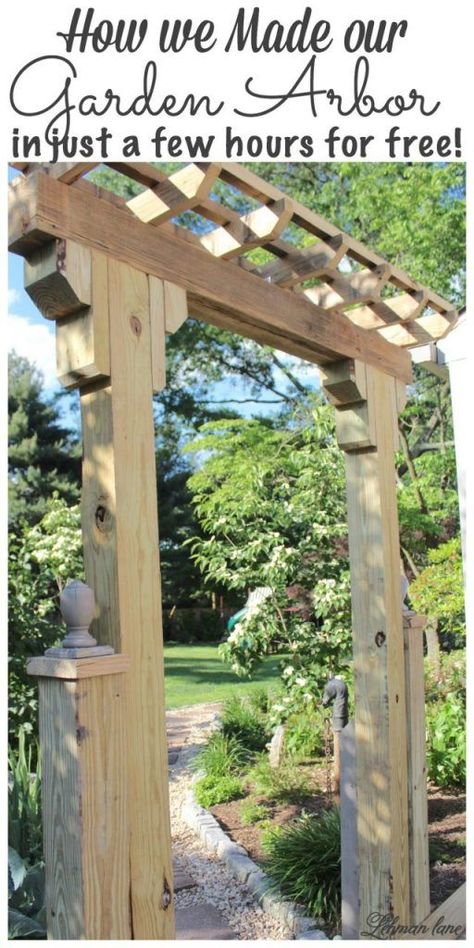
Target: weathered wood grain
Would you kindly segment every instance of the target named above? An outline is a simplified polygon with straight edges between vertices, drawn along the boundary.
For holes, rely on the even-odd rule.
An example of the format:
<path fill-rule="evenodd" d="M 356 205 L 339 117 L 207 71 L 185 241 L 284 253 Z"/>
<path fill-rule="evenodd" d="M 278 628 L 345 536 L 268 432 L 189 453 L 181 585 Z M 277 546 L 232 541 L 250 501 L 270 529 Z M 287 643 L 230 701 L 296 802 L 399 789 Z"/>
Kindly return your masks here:
<path fill-rule="evenodd" d="M 359 876 L 360 930 L 367 928 L 367 918 L 373 912 L 398 915 L 402 922 L 409 921 L 409 879 L 406 716 L 403 638 L 400 587 L 400 565 L 394 458 L 394 447 L 397 425 L 395 381 L 366 366 L 366 415 L 367 437 L 373 443 L 361 450 L 359 431 L 353 445 L 345 441 L 352 604 L 353 648 L 355 680 L 355 719 L 357 770 L 357 824 L 360 871 Z M 349 392 L 357 387 L 353 364 L 348 363 Z M 342 385 L 340 364 L 336 373 L 336 384 Z M 335 409 L 342 417 L 351 405 Z M 352 393 L 361 403 L 362 391 Z"/>
<path fill-rule="evenodd" d="M 165 329 L 167 334 L 172 334 L 178 330 L 188 317 L 188 308 L 186 292 L 182 287 L 164 280 L 164 299 Z"/>
<path fill-rule="evenodd" d="M 174 912 L 166 894 L 173 892 L 169 816 L 167 751 L 165 730 L 160 581 L 152 395 L 152 336 L 150 320 L 149 283 L 146 274 L 109 259 L 108 280 L 111 333 L 110 337 L 111 385 L 101 388 L 97 385 L 82 393 L 84 453 L 83 482 L 83 526 L 86 581 L 95 589 L 100 613 L 91 628 L 100 643 L 110 643 L 130 657 L 131 665 L 128 680 L 128 753 L 130 832 L 131 904 L 133 938 L 162 939 L 174 938 Z"/>
<path fill-rule="evenodd" d="M 464 883 L 440 905 L 431 912 L 418 926 L 418 933 L 411 932 L 398 936 L 402 940 L 464 940 L 466 936 L 466 884 Z"/>
<path fill-rule="evenodd" d="M 93 287 L 91 295 L 91 306 L 77 314 L 56 320 L 56 360 L 58 381 L 66 388 L 71 389 L 79 387 L 89 381 L 110 376 L 109 325 L 109 316 L 107 286 L 107 259 L 105 255 L 92 250 L 89 277 Z"/>
<path fill-rule="evenodd" d="M 151 346 L 152 370 L 152 384 L 154 393 L 161 392 L 166 385 L 166 346 L 165 291 L 163 282 L 155 277 L 148 276 L 149 290 Z"/>
<path fill-rule="evenodd" d="M 57 678 L 69 680 L 81 680 L 86 678 L 119 673 L 127 671 L 131 665 L 128 657 L 122 654 L 115 654 L 102 657 L 84 658 L 73 660 L 48 656 L 36 656 L 27 660 L 27 673 L 32 676 L 44 676 L 50 678 Z"/>
<path fill-rule="evenodd" d="M 50 241 L 37 249 L 24 262 L 24 285 L 27 293 L 45 318 L 56 319 L 78 312 L 91 305 L 91 252 L 88 247 L 61 239 Z"/>
<path fill-rule="evenodd" d="M 411 361 L 408 353 L 403 353 L 375 334 L 367 334 L 339 313 L 325 313 L 303 298 L 287 290 L 268 284 L 254 275 L 203 252 L 187 241 L 185 247 L 181 240 L 142 223 L 112 204 L 93 197 L 87 192 L 68 187 L 44 175 L 33 175 L 14 190 L 11 216 L 13 237 L 10 248 L 25 254 L 41 240 L 44 233 L 59 234 L 107 253 L 127 264 L 181 286 L 197 298 L 203 298 L 251 325 L 289 338 L 308 351 L 308 358 L 334 361 L 342 357 L 359 358 L 407 381 L 411 378 Z"/>
<path fill-rule="evenodd" d="M 115 662 L 114 674 L 89 675 L 86 680 L 67 681 L 37 667 L 35 673 L 44 676 L 39 679 L 39 712 L 42 761 L 42 791 L 48 932 L 49 938 L 70 940 L 91 939 L 121 940 L 130 938 L 129 893 L 128 820 L 126 798 L 124 676 Z"/>

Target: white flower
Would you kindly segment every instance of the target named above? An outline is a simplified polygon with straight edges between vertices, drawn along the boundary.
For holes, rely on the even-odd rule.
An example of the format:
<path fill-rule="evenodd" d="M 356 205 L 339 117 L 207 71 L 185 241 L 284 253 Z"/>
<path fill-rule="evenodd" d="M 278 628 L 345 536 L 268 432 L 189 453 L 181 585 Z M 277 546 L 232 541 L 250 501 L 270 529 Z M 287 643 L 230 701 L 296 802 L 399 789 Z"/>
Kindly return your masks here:
<path fill-rule="evenodd" d="M 302 687 L 306 685 L 307 681 L 306 679 L 301 677 L 297 677 L 296 679 L 296 683 Z"/>

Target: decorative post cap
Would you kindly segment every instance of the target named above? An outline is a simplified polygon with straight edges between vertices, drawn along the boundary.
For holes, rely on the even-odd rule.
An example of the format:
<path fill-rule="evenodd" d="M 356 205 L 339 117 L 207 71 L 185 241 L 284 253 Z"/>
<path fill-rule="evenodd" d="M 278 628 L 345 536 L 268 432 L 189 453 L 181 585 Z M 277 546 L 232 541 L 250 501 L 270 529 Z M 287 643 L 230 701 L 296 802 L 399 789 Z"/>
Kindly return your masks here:
<path fill-rule="evenodd" d="M 99 646 L 88 630 L 94 616 L 95 608 L 95 599 L 93 590 L 86 584 L 79 580 L 73 580 L 67 584 L 60 594 L 60 605 L 61 613 L 67 628 L 67 633 L 60 647 L 47 649 L 45 655 L 60 658 L 79 658 L 114 654 L 114 649 L 110 646 Z"/>

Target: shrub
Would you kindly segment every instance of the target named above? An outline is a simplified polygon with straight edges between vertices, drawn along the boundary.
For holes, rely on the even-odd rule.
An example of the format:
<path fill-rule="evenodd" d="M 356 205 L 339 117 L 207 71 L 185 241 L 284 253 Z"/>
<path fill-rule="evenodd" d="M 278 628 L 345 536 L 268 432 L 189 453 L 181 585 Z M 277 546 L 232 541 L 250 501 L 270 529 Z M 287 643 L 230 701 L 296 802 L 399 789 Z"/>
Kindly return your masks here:
<path fill-rule="evenodd" d="M 30 740 L 29 747 L 26 742 L 27 728 L 20 726 L 17 749 L 9 748 L 8 830 L 9 834 L 8 861 L 8 939 L 46 939 L 46 921 L 44 903 L 44 867 L 42 859 L 41 788 L 41 776 L 38 762 L 36 773 L 32 773 L 33 758 L 39 761 L 37 743 Z"/>
<path fill-rule="evenodd" d="M 427 727 L 427 768 L 429 777 L 439 788 L 458 787 L 465 787 L 466 773 L 466 732 L 465 709 L 464 702 L 458 697 L 452 696 L 446 700 L 437 701 L 427 705 L 426 719 Z"/>
<path fill-rule="evenodd" d="M 266 754 L 261 754 L 247 774 L 247 778 L 256 793 L 260 793 L 272 800 L 278 801 L 297 802 L 304 798 L 307 794 L 308 790 L 307 780 L 304 774 L 295 769 L 293 765 L 284 763 L 276 768 L 271 767 Z"/>
<path fill-rule="evenodd" d="M 8 894 L 9 898 L 8 919 L 8 938 L 12 940 L 39 939 L 46 939 L 46 915 L 44 891 L 45 884 L 44 875 L 44 867 L 42 863 L 28 867 L 26 863 L 13 848 L 9 847 L 8 854 Z"/>
<path fill-rule="evenodd" d="M 69 507 L 55 495 L 48 503 L 47 512 L 40 522 L 32 527 L 22 523 L 11 530 L 9 540 L 9 741 L 15 747 L 19 727 L 24 725 L 29 733 L 37 733 L 37 686 L 26 673 L 26 658 L 43 653 L 47 647 L 55 645 L 64 631 L 60 624 L 59 609 L 59 593 L 68 578 L 82 578 L 83 572 L 79 505 Z"/>
<path fill-rule="evenodd" d="M 234 696 L 227 700 L 224 705 L 221 717 L 221 727 L 224 735 L 235 738 L 249 751 L 263 751 L 270 737 L 270 728 L 263 714 L 258 712 L 246 699 Z"/>
<path fill-rule="evenodd" d="M 284 745 L 285 753 L 299 760 L 317 757 L 324 754 L 324 743 L 325 713 L 320 709 L 289 717 L 286 725 Z"/>
<path fill-rule="evenodd" d="M 240 812 L 242 823 L 245 825 L 250 825 L 261 822 L 267 819 L 268 815 L 268 807 L 264 804 L 260 804 L 250 799 L 249 799 L 242 802 L 240 806 Z"/>
<path fill-rule="evenodd" d="M 195 767 L 200 770 L 204 770 L 205 774 L 217 777 L 225 776 L 232 772 L 239 771 L 248 755 L 243 747 L 236 738 L 228 736 L 220 732 L 214 732 L 209 738 L 207 743 L 195 759 Z"/>
<path fill-rule="evenodd" d="M 262 842 L 266 857 L 265 869 L 271 881 L 271 890 L 280 892 L 283 896 L 304 906 L 306 911 L 314 918 L 321 918 L 332 924 L 336 922 L 340 912 L 341 891 L 340 823 L 339 810 L 335 808 L 318 815 L 304 815 L 290 824 L 265 833 Z"/>
<path fill-rule="evenodd" d="M 427 659 L 425 663 L 425 691 L 427 701 L 439 701 L 443 697 L 447 700 L 453 695 L 464 695 L 466 687 L 466 651 L 461 649 L 448 652 L 441 652 L 439 674 Z"/>
<path fill-rule="evenodd" d="M 429 564 L 410 585 L 409 595 L 416 611 L 439 621 L 449 644 L 462 644 L 465 633 L 463 574 L 461 548 L 461 541 L 459 537 L 455 537 L 428 552 Z"/>
<path fill-rule="evenodd" d="M 229 802 L 242 796 L 243 792 L 242 782 L 238 777 L 232 776 L 216 776 L 211 774 L 202 778 L 196 783 L 195 790 L 195 794 L 197 802 L 206 809 L 217 804 Z"/>
<path fill-rule="evenodd" d="M 18 737 L 18 750 L 9 749 L 8 757 L 9 771 L 8 814 L 9 845 L 31 866 L 42 857 L 41 789 L 41 778 L 37 742 L 32 740 L 27 748 L 26 739 L 26 728 L 20 727 Z M 32 773 L 33 756 L 38 760 L 36 773 Z"/>

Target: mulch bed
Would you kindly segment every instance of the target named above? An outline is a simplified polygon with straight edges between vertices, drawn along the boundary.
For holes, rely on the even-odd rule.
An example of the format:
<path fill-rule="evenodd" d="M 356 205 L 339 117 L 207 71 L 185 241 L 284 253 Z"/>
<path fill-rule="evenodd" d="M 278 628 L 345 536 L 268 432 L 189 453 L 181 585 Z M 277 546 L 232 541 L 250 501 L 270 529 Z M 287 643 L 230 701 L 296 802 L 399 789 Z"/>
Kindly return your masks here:
<path fill-rule="evenodd" d="M 466 868 L 465 855 L 465 813 L 466 799 L 464 794 L 441 790 L 430 784 L 428 790 L 428 811 L 431 860 L 430 873 L 430 890 L 432 906 L 437 907 L 465 881 Z M 269 801 L 264 796 L 251 798 L 256 802 L 266 805 L 272 826 L 282 825 L 298 817 L 303 811 L 318 813 L 333 802 L 326 792 L 326 772 L 324 768 L 312 766 L 304 769 L 311 772 L 311 794 L 296 803 Z M 244 825 L 241 819 L 241 799 L 230 803 L 213 806 L 211 811 L 230 838 L 244 847 L 255 862 L 264 863 L 264 856 L 261 843 L 262 833 L 258 824 Z"/>

